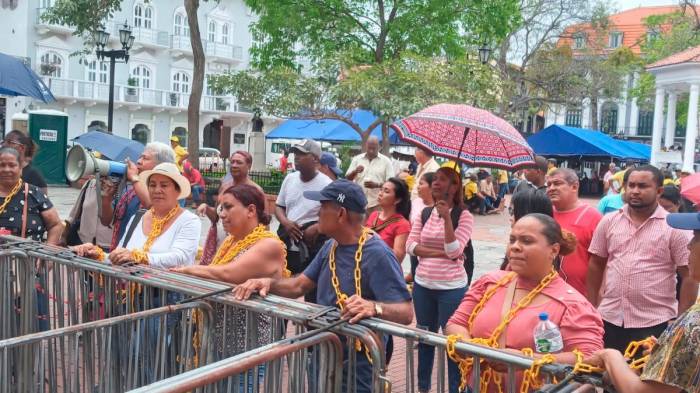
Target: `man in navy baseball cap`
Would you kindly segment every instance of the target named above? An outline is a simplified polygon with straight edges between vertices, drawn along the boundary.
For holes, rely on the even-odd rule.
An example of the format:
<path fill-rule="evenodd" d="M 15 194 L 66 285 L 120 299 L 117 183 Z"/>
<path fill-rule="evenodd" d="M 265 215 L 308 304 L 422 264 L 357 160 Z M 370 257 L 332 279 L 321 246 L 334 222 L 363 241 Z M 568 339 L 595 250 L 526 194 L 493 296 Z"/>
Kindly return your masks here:
<path fill-rule="evenodd" d="M 343 173 L 341 169 L 337 165 L 337 160 L 335 156 L 331 153 L 327 152 L 322 152 L 319 162 L 319 171 L 325 174 L 334 180 L 341 178 Z"/>
<path fill-rule="evenodd" d="M 361 187 L 355 183 L 345 179 L 340 179 L 332 182 L 320 191 L 304 191 L 304 197 L 308 199 L 322 202 L 326 201 L 330 201 L 352 212 L 364 214 L 367 202 L 367 200 Z"/>
<path fill-rule="evenodd" d="M 319 217 L 319 231 L 330 237 L 307 268 L 300 274 L 290 278 L 275 279 L 267 278 L 249 280 L 233 289 L 236 299 L 244 300 L 257 291 L 262 297 L 270 293 L 291 298 L 297 298 L 316 288 L 318 305 L 340 307 L 342 318 L 354 323 L 366 318 L 375 317 L 402 324 L 410 324 L 413 318 L 413 308 L 410 295 L 407 290 L 399 262 L 392 251 L 381 238 L 364 226 L 364 217 L 367 201 L 362 188 L 354 182 L 340 179 L 330 183 L 320 191 L 305 191 L 303 197 L 321 202 Z M 356 354 L 355 380 L 357 393 L 370 393 L 372 389 L 372 366 L 362 350 Z M 361 288 L 361 293 L 357 292 L 356 288 Z M 383 338 L 386 346 L 387 336 Z"/>

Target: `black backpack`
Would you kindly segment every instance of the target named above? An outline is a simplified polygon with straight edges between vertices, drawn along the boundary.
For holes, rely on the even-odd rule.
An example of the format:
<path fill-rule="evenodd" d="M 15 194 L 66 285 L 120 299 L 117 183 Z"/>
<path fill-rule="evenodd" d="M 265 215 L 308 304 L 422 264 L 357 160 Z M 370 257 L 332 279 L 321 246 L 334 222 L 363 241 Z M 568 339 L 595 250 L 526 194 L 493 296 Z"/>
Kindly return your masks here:
<path fill-rule="evenodd" d="M 465 247 L 463 251 L 464 255 L 464 267 L 468 277 L 468 282 L 467 286 L 468 288 L 471 284 L 474 268 L 474 250 L 471 239 L 470 239 Z M 454 207 L 451 211 L 451 219 L 454 229 L 458 227 L 460 217 L 463 209 L 459 207 Z M 432 213 L 433 207 L 425 207 L 421 213 L 421 220 L 423 227 Z"/>

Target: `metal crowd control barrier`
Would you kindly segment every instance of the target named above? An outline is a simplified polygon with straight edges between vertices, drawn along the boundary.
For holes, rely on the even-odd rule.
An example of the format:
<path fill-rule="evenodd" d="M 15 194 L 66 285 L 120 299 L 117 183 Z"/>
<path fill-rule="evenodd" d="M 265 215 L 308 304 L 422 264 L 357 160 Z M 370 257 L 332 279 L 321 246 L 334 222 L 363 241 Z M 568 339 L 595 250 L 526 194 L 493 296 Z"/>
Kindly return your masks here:
<path fill-rule="evenodd" d="M 203 393 L 248 391 L 269 393 L 278 391 L 293 392 L 306 392 L 310 391 L 334 393 L 340 392 L 341 384 L 341 373 L 343 356 L 341 342 L 337 335 L 327 332 L 319 332 L 312 330 L 297 336 L 285 339 L 161 381 L 132 391 L 131 393 L 182 393 L 195 390 Z M 249 378 L 258 374 L 258 367 L 264 363 L 266 371 L 264 378 Z M 317 372 L 307 374 L 307 367 L 312 362 L 318 362 Z M 282 371 L 284 358 L 289 366 L 285 376 Z"/>
<path fill-rule="evenodd" d="M 39 305 L 48 303 L 48 325 L 53 329 L 138 312 L 189 297 L 204 297 L 213 307 L 211 354 L 213 361 L 258 353 L 265 345 L 281 341 L 287 333 L 301 334 L 310 329 L 326 329 L 338 335 L 345 348 L 342 372 L 349 382 L 342 391 L 356 392 L 355 375 L 357 363 L 365 355 L 352 350 L 355 339 L 359 340 L 365 348 L 371 364 L 371 391 L 380 393 L 391 391 L 391 383 L 388 379 L 382 335 L 392 335 L 406 341 L 405 375 L 406 391 L 413 393 L 416 385 L 414 344 L 421 343 L 436 347 L 438 354 L 437 392 L 446 392 L 445 361 L 446 336 L 375 319 L 369 319 L 356 324 L 339 323 L 339 313 L 335 309 L 276 296 L 258 297 L 242 302 L 235 300 L 230 293 L 220 294 L 230 286 L 222 283 L 155 269 L 145 266 L 112 266 L 76 256 L 65 250 L 9 236 L 0 236 L 0 339 L 36 332 L 42 328 Z M 531 367 L 533 359 L 472 344 L 458 343 L 455 348 L 460 354 L 475 358 L 475 374 L 479 374 L 479 358 L 503 363 L 508 366 L 506 391 L 515 392 L 515 371 Z M 564 376 L 571 368 L 561 365 L 544 365 L 541 374 Z M 296 371 L 300 365 L 288 363 L 286 370 Z M 478 384 L 472 384 L 472 391 L 479 392 Z M 199 367 L 209 364 L 207 360 L 201 359 Z M 33 287 L 34 279 L 43 293 Z M 243 369 L 227 369 L 234 373 Z"/>
<path fill-rule="evenodd" d="M 0 341 L 0 393 L 19 392 L 24 393 L 43 392 L 120 392 L 185 372 L 195 366 L 195 356 L 206 360 L 211 326 L 211 306 L 203 302 L 193 302 L 185 304 L 168 306 L 116 317 L 8 339 Z M 195 349 L 192 338 L 196 334 L 203 338 Z M 195 313 L 199 314 L 196 327 L 194 321 Z"/>

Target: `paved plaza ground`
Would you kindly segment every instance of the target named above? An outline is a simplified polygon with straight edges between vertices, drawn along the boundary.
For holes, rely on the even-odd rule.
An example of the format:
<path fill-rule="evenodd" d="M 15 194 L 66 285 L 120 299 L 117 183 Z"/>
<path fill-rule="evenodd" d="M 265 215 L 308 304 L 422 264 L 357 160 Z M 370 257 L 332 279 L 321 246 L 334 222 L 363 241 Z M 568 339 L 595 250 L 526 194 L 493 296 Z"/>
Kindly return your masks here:
<path fill-rule="evenodd" d="M 476 216 L 473 234 L 473 242 L 475 249 L 475 279 L 485 273 L 499 268 L 504 255 L 510 227 L 508 214 L 505 212 L 497 215 Z M 395 339 L 395 348 L 392 361 L 389 367 L 388 376 L 392 383 L 392 392 L 408 392 L 407 385 L 409 380 L 406 367 L 406 353 L 407 349 L 405 343 L 402 339 Z M 49 192 L 49 197 L 57 208 L 62 218 L 66 218 L 78 196 L 78 190 L 65 187 L 50 187 Z M 202 235 L 201 242 L 203 243 L 209 228 L 209 221 L 202 218 Z M 408 271 L 410 265 L 407 257 L 403 262 L 404 271 Z M 593 205 L 597 204 L 597 199 L 583 199 L 584 202 Z M 275 231 L 279 223 L 273 219 L 271 226 Z M 433 382 L 433 392 L 436 388 L 437 383 Z M 432 380 L 435 381 L 436 376 L 434 371 Z M 416 358 L 414 349 L 414 359 Z"/>

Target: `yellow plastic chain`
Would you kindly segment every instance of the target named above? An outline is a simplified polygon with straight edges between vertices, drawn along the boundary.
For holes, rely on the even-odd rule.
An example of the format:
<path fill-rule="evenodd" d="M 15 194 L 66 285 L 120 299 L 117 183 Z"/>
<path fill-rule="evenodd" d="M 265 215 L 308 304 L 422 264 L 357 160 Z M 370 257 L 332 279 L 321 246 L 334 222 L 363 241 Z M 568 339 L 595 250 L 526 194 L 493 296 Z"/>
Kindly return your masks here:
<path fill-rule="evenodd" d="M 541 367 L 546 364 L 550 364 L 556 361 L 555 357 L 551 354 L 545 354 L 538 359 L 534 359 L 531 368 L 524 371 L 520 391 L 522 393 L 528 393 L 530 388 L 537 389 L 543 386 L 542 380 L 539 375 Z M 534 358 L 534 351 L 530 348 L 524 348 L 521 352 L 526 356 Z"/>
<path fill-rule="evenodd" d="M 234 236 L 230 235 L 225 239 L 217 251 L 212 261 L 211 265 L 223 265 L 229 263 L 235 259 L 241 252 L 246 250 L 258 241 L 262 239 L 269 238 L 275 239 L 282 245 L 283 249 L 284 266 L 283 273 L 284 277 L 290 277 L 291 273 L 287 267 L 287 254 L 286 245 L 281 241 L 277 235 L 269 231 L 264 225 L 260 224 L 250 233 L 240 240 L 236 240 Z"/>
<path fill-rule="evenodd" d="M 341 290 L 338 277 L 336 272 L 335 253 L 337 246 L 337 242 L 333 242 L 329 255 L 329 266 L 331 274 L 331 282 L 335 292 L 337 300 L 336 303 L 342 312 L 344 309 L 345 303 L 349 297 L 344 293 Z M 360 297 L 362 296 L 361 279 L 361 270 L 360 265 L 362 257 L 362 251 L 365 243 L 371 232 L 369 228 L 363 226 L 362 232 L 358 241 L 358 247 L 355 254 L 354 282 L 355 284 L 355 293 Z M 355 339 L 355 347 L 356 351 L 362 351 L 362 345 L 359 339 Z M 365 352 L 370 364 L 372 363 L 368 348 L 365 348 Z"/>
<path fill-rule="evenodd" d="M 5 209 L 12 199 L 19 191 L 20 190 L 23 183 L 21 179 L 20 179 L 11 190 L 9 194 L 4 198 L 4 202 L 0 206 L 0 214 L 4 213 Z"/>
<path fill-rule="evenodd" d="M 520 300 L 516 306 L 511 308 L 507 315 L 493 331 L 489 338 L 473 338 L 466 341 L 470 343 L 478 344 L 494 348 L 499 348 L 498 339 L 507 326 L 520 310 L 528 306 L 541 291 L 555 279 L 558 273 L 554 269 L 545 276 L 536 287 Z M 457 363 L 461 373 L 461 377 L 460 390 L 464 390 L 468 383 L 468 377 L 473 365 L 473 359 L 460 356 L 455 349 L 455 344 L 457 340 L 462 339 L 462 336 L 452 335 L 448 337 L 446 349 L 450 359 Z M 494 284 L 494 287 L 489 288 L 471 313 L 467 323 L 467 330 L 471 332 L 475 318 L 488 301 L 496 292 L 499 288 L 507 285 L 510 281 L 516 277 L 516 273 L 510 273 Z M 502 391 L 499 374 L 494 372 L 486 365 L 480 379 L 480 388 L 483 392 L 488 390 L 488 386 L 493 375 L 494 382 L 497 383 L 499 391 Z"/>
<path fill-rule="evenodd" d="M 150 231 L 142 249 L 136 249 L 131 251 L 132 260 L 140 264 L 149 264 L 148 256 L 148 252 L 155 241 L 163 232 L 165 225 L 178 213 L 180 208 L 179 206 L 176 206 L 168 212 L 165 216 L 159 218 L 155 215 L 155 211 L 151 208 L 152 223 Z"/>

